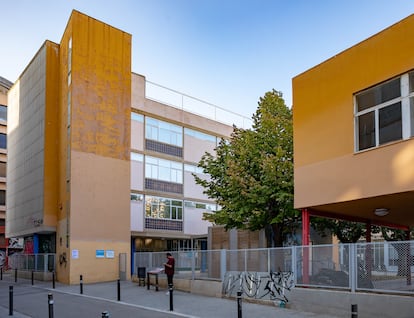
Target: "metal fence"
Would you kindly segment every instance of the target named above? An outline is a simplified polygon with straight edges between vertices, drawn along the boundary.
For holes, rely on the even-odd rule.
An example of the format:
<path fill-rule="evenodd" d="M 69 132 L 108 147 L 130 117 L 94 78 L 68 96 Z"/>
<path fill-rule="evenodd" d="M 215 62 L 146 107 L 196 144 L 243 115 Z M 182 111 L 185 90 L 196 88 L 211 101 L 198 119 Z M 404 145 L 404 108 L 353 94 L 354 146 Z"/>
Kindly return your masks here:
<path fill-rule="evenodd" d="M 176 277 L 199 279 L 214 279 L 223 281 L 227 272 L 266 273 L 288 272 L 292 274 L 293 281 L 296 286 L 340 289 L 352 291 L 369 291 L 393 293 L 414 294 L 414 286 L 412 285 L 414 264 L 414 241 L 405 241 L 401 242 L 383 242 L 329 245 L 294 246 L 282 248 L 230 250 L 207 250 L 181 251 L 171 252 L 176 260 Z M 135 275 L 139 266 L 148 270 L 161 266 L 165 261 L 165 253 L 138 252 L 134 254 Z"/>
<path fill-rule="evenodd" d="M 55 271 L 56 259 L 56 254 L 14 254 L 8 257 L 8 264 L 9 268 L 13 269 L 30 271 L 51 272 Z"/>

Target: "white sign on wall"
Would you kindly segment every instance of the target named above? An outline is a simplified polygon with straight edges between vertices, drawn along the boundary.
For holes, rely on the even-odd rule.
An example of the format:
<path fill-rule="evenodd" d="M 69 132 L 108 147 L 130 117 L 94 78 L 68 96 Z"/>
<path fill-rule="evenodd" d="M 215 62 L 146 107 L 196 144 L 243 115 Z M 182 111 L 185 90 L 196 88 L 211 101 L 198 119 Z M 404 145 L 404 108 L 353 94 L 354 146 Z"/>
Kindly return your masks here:
<path fill-rule="evenodd" d="M 79 257 L 79 251 L 77 249 L 73 249 L 72 252 L 72 259 L 78 259 Z"/>

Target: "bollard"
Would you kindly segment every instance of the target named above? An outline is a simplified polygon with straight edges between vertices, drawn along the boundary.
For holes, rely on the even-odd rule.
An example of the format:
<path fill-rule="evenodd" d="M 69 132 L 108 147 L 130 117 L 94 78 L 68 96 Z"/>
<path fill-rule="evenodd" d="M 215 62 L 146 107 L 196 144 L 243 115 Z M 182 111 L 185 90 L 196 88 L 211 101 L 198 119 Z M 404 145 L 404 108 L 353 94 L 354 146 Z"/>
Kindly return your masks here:
<path fill-rule="evenodd" d="M 49 314 L 49 318 L 53 318 L 54 314 L 53 309 L 54 302 L 53 300 L 53 296 L 50 292 L 48 295 L 48 302 Z"/>
<path fill-rule="evenodd" d="M 31 276 L 31 285 L 34 285 L 34 272 L 32 269 Z"/>
<path fill-rule="evenodd" d="M 80 294 L 83 294 L 83 277 L 84 276 L 80 275 Z"/>
<path fill-rule="evenodd" d="M 13 286 L 9 286 L 9 316 L 13 316 Z"/>
<path fill-rule="evenodd" d="M 15 270 L 15 282 L 17 282 L 17 267 Z"/>
<path fill-rule="evenodd" d="M 173 285 L 171 284 L 169 284 L 169 295 L 170 309 L 168 310 L 173 311 Z"/>
<path fill-rule="evenodd" d="M 358 309 L 357 304 L 352 304 L 351 307 L 351 318 L 358 318 Z"/>
<path fill-rule="evenodd" d="M 52 286 L 54 290 L 55 288 L 55 273 L 53 270 L 52 275 Z"/>
<path fill-rule="evenodd" d="M 110 316 L 108 311 L 104 311 L 103 313 L 102 311 L 102 316 L 100 317 L 105 318 L 111 317 Z"/>
<path fill-rule="evenodd" d="M 3 267 L 1 267 L 0 272 L 0 280 L 3 280 Z"/>
<path fill-rule="evenodd" d="M 237 293 L 237 304 L 238 318 L 242 318 L 242 293 L 243 292 L 239 291 Z"/>
<path fill-rule="evenodd" d="M 120 279 L 118 279 L 117 282 L 117 300 L 119 301 L 121 300 L 120 287 Z"/>

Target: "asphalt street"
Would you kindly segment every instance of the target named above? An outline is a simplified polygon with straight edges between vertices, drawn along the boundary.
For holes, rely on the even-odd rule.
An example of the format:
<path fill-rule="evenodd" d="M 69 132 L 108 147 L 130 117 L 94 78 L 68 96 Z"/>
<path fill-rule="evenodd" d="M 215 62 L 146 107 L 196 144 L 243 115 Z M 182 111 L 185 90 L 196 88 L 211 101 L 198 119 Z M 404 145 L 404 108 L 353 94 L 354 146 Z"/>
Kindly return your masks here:
<path fill-rule="evenodd" d="M 80 294 L 80 285 L 67 285 L 56 283 L 54 289 L 52 282 L 34 281 L 33 286 L 30 280 L 18 278 L 16 283 L 13 274 L 7 273 L 0 280 L 0 317 L 9 317 L 10 286 L 13 286 L 13 317 L 22 318 L 30 317 L 35 318 L 83 318 L 104 317 L 103 313 L 107 312 L 110 318 L 148 317 L 155 318 L 161 317 L 216 318 L 238 318 L 238 307 L 236 299 L 203 296 L 177 290 L 173 291 L 172 304 L 165 290 L 155 291 L 153 287 L 149 290 L 131 281 L 120 281 L 119 298 L 118 302 L 118 282 L 111 282 L 91 284 L 84 284 Z M 243 318 L 255 317 L 302 318 L 333 318 L 332 316 L 301 312 L 285 308 L 280 308 L 273 304 L 258 304 L 243 300 L 241 306 Z M 53 298 L 53 304 L 49 304 L 49 293 Z"/>

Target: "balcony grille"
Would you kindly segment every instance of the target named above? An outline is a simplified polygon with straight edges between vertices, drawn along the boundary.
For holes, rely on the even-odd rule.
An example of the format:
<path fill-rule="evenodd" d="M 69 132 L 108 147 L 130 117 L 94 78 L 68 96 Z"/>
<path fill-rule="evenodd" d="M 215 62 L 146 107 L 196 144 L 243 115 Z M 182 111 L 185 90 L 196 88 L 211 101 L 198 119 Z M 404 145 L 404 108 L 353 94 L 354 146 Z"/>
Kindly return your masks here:
<path fill-rule="evenodd" d="M 181 221 L 176 220 L 160 219 L 146 218 L 145 221 L 145 228 L 148 229 L 164 230 L 177 231 L 183 231 L 183 222 Z"/>
<path fill-rule="evenodd" d="M 174 183 L 152 179 L 146 178 L 145 181 L 145 189 L 158 191 L 163 192 L 182 194 L 183 192 L 183 184 Z"/>
<path fill-rule="evenodd" d="M 163 143 L 158 142 L 153 140 L 146 139 L 145 142 L 146 146 L 146 150 L 147 150 L 153 151 L 165 154 L 182 158 L 183 156 L 183 151 L 182 147 L 179 147 Z"/>

